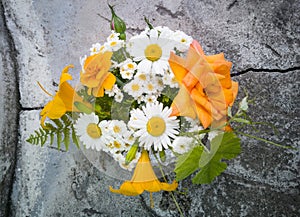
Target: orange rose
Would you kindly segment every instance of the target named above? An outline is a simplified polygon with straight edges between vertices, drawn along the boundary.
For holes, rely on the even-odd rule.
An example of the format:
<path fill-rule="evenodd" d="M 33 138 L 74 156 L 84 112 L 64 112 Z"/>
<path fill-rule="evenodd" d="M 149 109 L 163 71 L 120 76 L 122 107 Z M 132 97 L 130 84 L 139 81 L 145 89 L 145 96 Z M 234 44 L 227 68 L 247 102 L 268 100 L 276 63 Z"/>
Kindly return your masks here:
<path fill-rule="evenodd" d="M 216 127 L 225 125 L 228 106 L 232 105 L 236 97 L 238 90 L 238 83 L 231 80 L 230 74 L 231 62 L 226 61 L 223 53 L 210 56 L 206 56 L 198 42 L 194 40 L 190 47 L 185 59 L 176 55 L 173 53 L 170 54 L 169 63 L 177 81 L 180 83 L 180 89 L 172 104 L 173 113 L 171 114 L 178 116 L 188 116 L 192 118 L 198 117 L 204 128 L 211 126 Z"/>
<path fill-rule="evenodd" d="M 104 89 L 110 90 L 113 86 L 116 81 L 116 78 L 109 70 L 111 66 L 111 60 L 112 52 L 106 52 L 104 53 L 99 53 L 88 57 L 85 62 L 84 67 L 84 71 L 80 76 L 80 80 L 82 84 L 88 87 L 88 94 L 97 97 L 102 97 L 104 94 Z"/>

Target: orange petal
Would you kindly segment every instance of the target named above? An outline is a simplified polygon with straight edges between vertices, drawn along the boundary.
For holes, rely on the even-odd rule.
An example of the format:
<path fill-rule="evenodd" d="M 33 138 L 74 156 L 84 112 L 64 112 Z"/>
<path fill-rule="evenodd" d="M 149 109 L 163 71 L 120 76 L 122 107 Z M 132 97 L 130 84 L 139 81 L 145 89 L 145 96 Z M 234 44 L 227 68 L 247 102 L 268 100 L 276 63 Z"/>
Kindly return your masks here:
<path fill-rule="evenodd" d="M 170 53 L 169 64 L 171 69 L 177 81 L 177 82 L 181 83 L 183 78 L 184 78 L 187 73 L 187 69 L 185 67 L 185 60 L 182 58 L 176 55 L 174 55 L 176 54 L 172 52 Z"/>
<path fill-rule="evenodd" d="M 203 50 L 200 44 L 195 40 L 194 39 L 190 46 L 196 50 L 199 54 L 204 55 L 205 55 Z"/>
<path fill-rule="evenodd" d="M 194 119 L 196 118 L 195 108 L 195 104 L 192 101 L 190 97 L 189 93 L 183 85 L 182 85 L 177 95 L 174 99 L 172 104 L 172 108 L 173 110 L 172 115 L 182 116 L 186 116 L 190 117 Z"/>

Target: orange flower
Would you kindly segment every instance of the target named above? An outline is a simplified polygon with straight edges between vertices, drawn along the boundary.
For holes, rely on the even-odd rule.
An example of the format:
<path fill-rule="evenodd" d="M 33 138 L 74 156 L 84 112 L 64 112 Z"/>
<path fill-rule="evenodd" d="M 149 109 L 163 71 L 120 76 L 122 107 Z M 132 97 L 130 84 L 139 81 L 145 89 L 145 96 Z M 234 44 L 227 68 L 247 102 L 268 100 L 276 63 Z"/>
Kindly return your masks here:
<path fill-rule="evenodd" d="M 83 101 L 83 100 L 75 91 L 72 87 L 67 81 L 72 80 L 72 76 L 71 75 L 67 73 L 69 69 L 74 67 L 73 65 L 69 65 L 63 69 L 62 73 L 60 78 L 59 89 L 53 97 L 53 100 L 46 104 L 42 111 L 40 113 L 41 117 L 42 115 L 41 121 L 41 125 L 44 129 L 45 127 L 44 122 L 47 117 L 51 119 L 58 119 L 64 115 L 67 111 L 80 111 L 74 107 L 74 104 L 72 103 L 77 102 L 84 103 L 87 107 L 91 108 L 93 107 L 89 104 Z M 43 89 L 48 95 L 53 96 L 50 94 L 39 84 L 42 89 Z"/>
<path fill-rule="evenodd" d="M 189 49 L 186 59 L 180 57 L 171 52 L 169 63 L 176 79 L 180 85 L 180 89 L 177 95 L 173 101 L 172 107 L 173 111 L 172 115 L 180 116 L 188 116 L 192 118 L 198 117 L 205 129 L 213 124 L 215 127 L 224 125 L 226 121 L 227 107 L 232 105 L 236 97 L 238 89 L 238 83 L 231 80 L 230 74 L 231 62 L 226 61 L 223 53 L 210 56 L 206 56 L 198 42 L 194 40 Z"/>
<path fill-rule="evenodd" d="M 104 89 L 110 90 L 113 86 L 116 81 L 116 77 L 111 73 L 110 74 L 109 70 L 111 66 L 111 60 L 112 52 L 106 52 L 104 53 L 99 53 L 88 57 L 85 62 L 84 67 L 84 71 L 81 75 L 80 80 L 82 84 L 88 87 L 88 94 L 97 97 L 102 97 L 104 94 Z"/>
<path fill-rule="evenodd" d="M 129 196 L 136 196 L 142 194 L 145 190 L 149 192 L 157 192 L 162 190 L 167 191 L 173 191 L 177 188 L 178 184 L 175 180 L 172 184 L 161 182 L 157 179 L 157 178 L 154 172 L 150 161 L 149 156 L 147 151 L 143 150 L 143 151 L 139 160 L 137 164 L 133 175 L 131 180 L 129 181 L 125 181 L 121 186 L 119 190 L 113 189 L 110 185 L 110 191 L 114 193 L 117 193 Z"/>

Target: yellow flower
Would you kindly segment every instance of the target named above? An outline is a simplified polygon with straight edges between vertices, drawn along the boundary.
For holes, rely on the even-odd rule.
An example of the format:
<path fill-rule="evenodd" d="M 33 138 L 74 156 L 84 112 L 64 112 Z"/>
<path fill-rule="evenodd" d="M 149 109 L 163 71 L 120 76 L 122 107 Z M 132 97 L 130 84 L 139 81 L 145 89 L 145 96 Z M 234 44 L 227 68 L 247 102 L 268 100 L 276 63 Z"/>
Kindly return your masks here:
<path fill-rule="evenodd" d="M 121 186 L 119 190 L 113 189 L 110 185 L 110 191 L 114 193 L 117 193 L 129 196 L 136 196 L 142 194 L 145 190 L 149 192 L 157 192 L 162 190 L 167 191 L 173 191 L 177 188 L 178 184 L 175 180 L 172 184 L 165 183 L 159 181 L 154 172 L 149 158 L 148 152 L 144 149 L 139 160 L 137 164 L 133 175 L 131 180 L 129 181 L 125 181 Z"/>
<path fill-rule="evenodd" d="M 83 101 L 83 100 L 75 91 L 72 87 L 67 81 L 72 80 L 72 76 L 71 75 L 67 73 L 69 69 L 74 67 L 73 65 L 69 65 L 63 69 L 60 79 L 59 88 L 55 95 L 54 95 L 52 100 L 48 103 L 47 103 L 43 109 L 40 114 L 42 116 L 41 121 L 41 125 L 44 129 L 45 127 L 44 122 L 47 117 L 51 119 L 58 119 L 64 115 L 67 111 L 73 111 L 78 112 L 79 110 L 75 108 L 73 102 L 80 102 L 91 108 L 93 107 L 89 104 Z M 48 95 L 53 96 L 50 94 L 39 84 L 42 89 L 43 89 Z"/>
<path fill-rule="evenodd" d="M 111 66 L 111 60 L 112 52 L 108 52 L 95 54 L 87 58 L 84 65 L 84 71 L 81 75 L 80 80 L 82 84 L 88 87 L 88 94 L 97 97 L 102 97 L 104 94 L 104 89 L 108 90 L 112 90 L 111 89 L 116 81 L 116 78 L 109 70 Z"/>

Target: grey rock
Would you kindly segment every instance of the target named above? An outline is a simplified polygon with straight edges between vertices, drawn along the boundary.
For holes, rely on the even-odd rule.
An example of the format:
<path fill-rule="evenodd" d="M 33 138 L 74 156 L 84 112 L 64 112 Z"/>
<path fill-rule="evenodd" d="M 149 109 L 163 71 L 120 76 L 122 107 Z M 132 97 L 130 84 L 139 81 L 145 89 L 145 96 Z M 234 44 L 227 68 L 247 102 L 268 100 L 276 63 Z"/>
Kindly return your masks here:
<path fill-rule="evenodd" d="M 19 97 L 18 92 L 18 81 L 16 76 L 17 64 L 15 57 L 15 51 L 13 47 L 13 40 L 8 32 L 4 15 L 3 7 L 0 4 L 0 216 L 5 216 L 9 211 L 10 197 L 15 167 L 16 155 L 15 157 L 18 138 L 18 119 L 19 105 L 18 101 Z"/>

